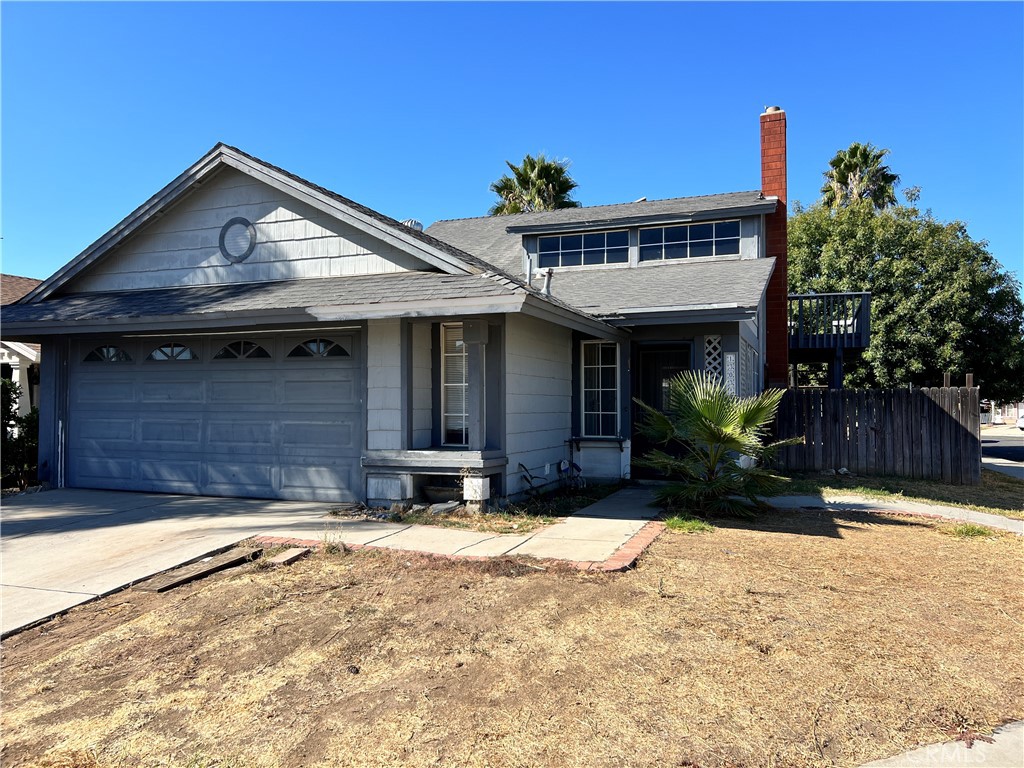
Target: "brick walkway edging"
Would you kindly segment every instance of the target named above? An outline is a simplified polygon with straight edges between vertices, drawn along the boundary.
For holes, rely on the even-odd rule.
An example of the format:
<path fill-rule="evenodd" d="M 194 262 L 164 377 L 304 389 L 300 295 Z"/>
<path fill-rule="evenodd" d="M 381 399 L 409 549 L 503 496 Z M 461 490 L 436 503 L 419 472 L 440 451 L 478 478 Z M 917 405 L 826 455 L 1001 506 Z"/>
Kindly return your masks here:
<path fill-rule="evenodd" d="M 615 572 L 626 571 L 633 567 L 641 554 L 667 528 L 663 522 L 650 521 L 604 561 L 562 561 L 582 571 L 599 572 Z M 382 546 L 338 543 L 348 551 L 375 550 L 390 550 L 445 560 L 475 562 L 491 560 L 494 556 L 483 556 L 433 553 L 410 550 L 397 550 Z M 311 540 L 287 537 L 257 535 L 249 539 L 263 546 L 276 546 L 303 547 L 318 549 L 330 543 L 322 540 Z"/>

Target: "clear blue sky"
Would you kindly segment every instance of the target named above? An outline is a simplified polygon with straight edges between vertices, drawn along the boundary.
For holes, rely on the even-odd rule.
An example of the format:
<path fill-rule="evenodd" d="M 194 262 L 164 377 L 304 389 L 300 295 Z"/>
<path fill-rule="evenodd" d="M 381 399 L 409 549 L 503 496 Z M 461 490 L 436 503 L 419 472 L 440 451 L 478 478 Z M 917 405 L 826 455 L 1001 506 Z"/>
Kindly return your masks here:
<path fill-rule="evenodd" d="M 483 215 L 493 199 L 487 185 L 504 172 L 503 160 L 541 151 L 570 160 L 584 205 L 759 188 L 758 116 L 765 105 L 782 105 L 789 115 L 789 198 L 809 203 L 817 199 L 822 171 L 835 151 L 859 140 L 891 149 L 890 165 L 939 218 L 964 220 L 972 237 L 986 240 L 1003 265 L 1021 274 L 1024 233 L 1024 7 L 1021 3 L 793 4 L 539 4 L 153 3 L 2 3 L 2 216 L 4 272 L 46 278 L 221 140 L 396 218 L 437 219 Z"/>

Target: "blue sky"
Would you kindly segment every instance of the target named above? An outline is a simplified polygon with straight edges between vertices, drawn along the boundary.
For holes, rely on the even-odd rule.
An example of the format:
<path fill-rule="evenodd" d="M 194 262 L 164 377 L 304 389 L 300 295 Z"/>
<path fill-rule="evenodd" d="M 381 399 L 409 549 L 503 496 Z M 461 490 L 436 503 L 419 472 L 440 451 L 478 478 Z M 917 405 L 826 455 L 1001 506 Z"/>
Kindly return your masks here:
<path fill-rule="evenodd" d="M 584 205 L 759 188 L 758 116 L 765 105 L 780 104 L 789 114 L 789 199 L 814 202 L 829 157 L 855 140 L 891 149 L 890 166 L 907 184 L 923 187 L 921 203 L 943 220 L 958 219 L 1019 277 L 1024 268 L 1024 7 L 1021 3 L 707 4 L 158 3 L 2 3 L 2 220 L 4 272 L 46 278 L 217 143 L 222 140 L 396 218 L 439 219 L 483 215 L 493 199 L 487 185 L 528 152 L 570 159 Z"/>

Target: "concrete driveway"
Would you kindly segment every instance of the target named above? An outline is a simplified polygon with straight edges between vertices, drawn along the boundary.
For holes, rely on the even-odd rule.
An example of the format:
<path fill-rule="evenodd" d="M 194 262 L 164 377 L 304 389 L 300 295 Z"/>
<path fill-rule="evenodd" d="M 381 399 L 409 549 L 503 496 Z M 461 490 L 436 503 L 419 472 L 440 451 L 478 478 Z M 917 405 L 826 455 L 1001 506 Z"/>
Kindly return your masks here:
<path fill-rule="evenodd" d="M 0 631 L 4 634 L 82 603 L 256 534 L 303 533 L 308 539 L 322 539 L 333 526 L 326 516 L 333 505 L 316 502 L 296 502 L 63 489 L 4 499 L 0 527 Z"/>

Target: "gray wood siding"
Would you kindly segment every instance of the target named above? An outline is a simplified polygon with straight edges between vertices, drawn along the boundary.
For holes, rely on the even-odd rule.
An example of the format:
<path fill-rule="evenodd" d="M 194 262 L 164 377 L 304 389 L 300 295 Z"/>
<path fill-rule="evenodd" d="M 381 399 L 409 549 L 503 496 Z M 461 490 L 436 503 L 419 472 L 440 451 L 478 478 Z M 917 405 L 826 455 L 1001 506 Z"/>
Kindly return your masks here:
<path fill-rule="evenodd" d="M 367 435 L 366 442 L 368 450 L 395 450 L 404 448 L 403 437 L 405 426 L 402 421 L 402 363 L 401 320 L 397 319 L 369 320 L 367 331 Z"/>
<path fill-rule="evenodd" d="M 518 465 L 522 463 L 535 475 L 544 476 L 545 465 L 549 466 L 547 481 L 557 481 L 557 463 L 568 456 L 566 441 L 571 437 L 572 334 L 570 330 L 522 315 L 508 315 L 506 329 L 506 450 L 508 461 L 506 494 L 514 494 L 527 488 Z"/>
<path fill-rule="evenodd" d="M 432 392 L 432 333 L 430 324 L 416 323 L 411 325 L 410 331 L 412 380 L 412 449 L 426 449 L 432 446 L 433 411 Z"/>
<path fill-rule="evenodd" d="M 187 196 L 162 217 L 149 224 L 72 282 L 67 292 L 110 291 L 304 278 L 389 273 L 432 268 L 415 258 L 233 169 L 224 168 L 197 190 Z M 220 228 L 234 216 L 248 219 L 256 229 L 257 243 L 252 254 L 241 264 L 229 264 L 219 251 Z"/>

